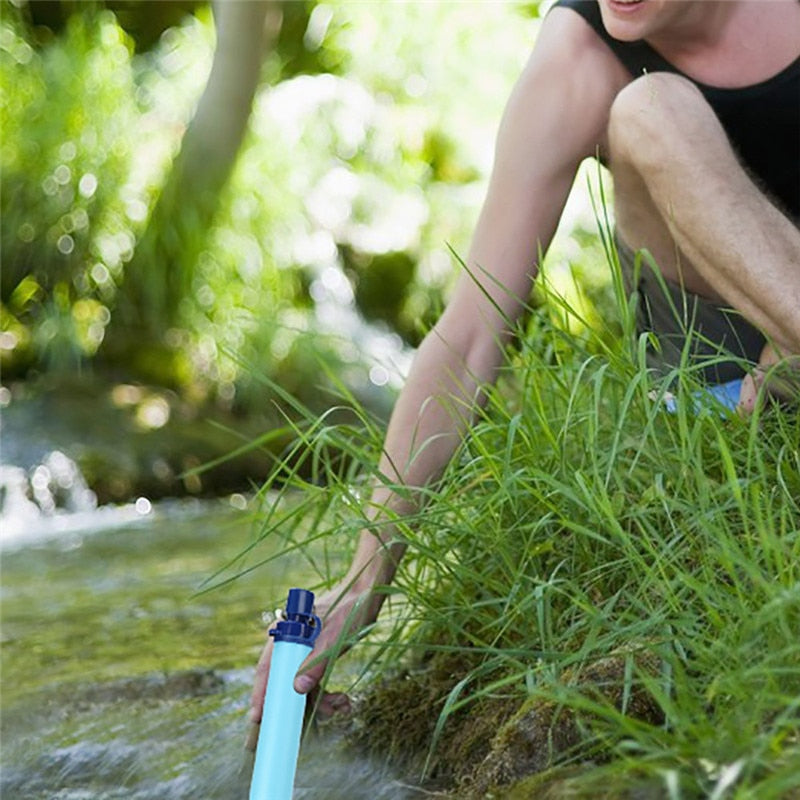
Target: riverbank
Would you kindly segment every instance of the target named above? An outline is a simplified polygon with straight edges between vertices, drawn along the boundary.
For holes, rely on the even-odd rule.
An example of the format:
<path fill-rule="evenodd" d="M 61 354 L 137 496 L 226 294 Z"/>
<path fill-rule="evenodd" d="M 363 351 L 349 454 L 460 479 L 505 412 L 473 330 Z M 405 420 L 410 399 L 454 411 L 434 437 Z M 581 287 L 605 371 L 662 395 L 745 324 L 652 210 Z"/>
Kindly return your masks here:
<path fill-rule="evenodd" d="M 2 419 L 3 463 L 31 471 L 53 452 L 61 452 L 74 462 L 100 504 L 126 502 L 141 496 L 156 500 L 164 497 L 197 496 L 217 496 L 261 485 L 274 462 L 274 453 L 287 443 L 277 435 L 267 446 L 259 446 L 259 440 L 282 424 L 265 414 L 242 417 L 206 403 L 194 404 L 168 390 L 150 386 L 118 383 L 96 376 L 45 376 L 35 381 L 2 388 Z"/>
<path fill-rule="evenodd" d="M 357 712 L 357 742 L 400 762 L 407 769 L 453 791 L 455 797 L 722 798 L 735 796 L 783 800 L 800 797 L 800 575 L 800 413 L 768 402 L 748 419 L 714 403 L 698 408 L 694 375 L 676 370 L 669 383 L 636 366 L 627 353 L 550 355 L 563 340 L 546 334 L 524 342 L 500 384 L 487 392 L 487 405 L 419 515 L 404 518 L 399 526 L 407 550 L 390 590 L 379 633 L 359 647 L 371 656 L 371 675 L 384 676 Z M 352 519 L 369 511 L 345 483 L 328 487 L 324 500 L 329 508 L 344 507 Z M 313 539 L 338 524 L 324 520 L 309 532 Z M 668 412 L 661 397 L 668 387 L 675 394 L 674 411 Z M 309 499 L 307 519 L 325 519 Z"/>
<path fill-rule="evenodd" d="M 602 748 L 586 750 L 586 739 L 600 718 L 588 709 L 579 710 L 539 693 L 526 697 L 512 685 L 447 713 L 447 708 L 460 693 L 474 663 L 464 654 L 438 654 L 412 668 L 370 686 L 358 704 L 349 740 L 358 750 L 374 757 L 386 757 L 406 774 L 424 776 L 425 787 L 453 800 L 515 799 L 572 797 L 659 800 L 665 795 L 658 781 L 633 775 L 611 778 L 601 790 L 596 782 L 581 790 L 581 778 L 609 756 Z M 663 725 L 663 711 L 639 679 L 633 682 L 625 676 L 644 673 L 653 679 L 660 667 L 653 654 L 633 649 L 566 672 L 562 681 L 627 715 L 632 724 Z M 448 716 L 442 725 L 442 713 Z"/>

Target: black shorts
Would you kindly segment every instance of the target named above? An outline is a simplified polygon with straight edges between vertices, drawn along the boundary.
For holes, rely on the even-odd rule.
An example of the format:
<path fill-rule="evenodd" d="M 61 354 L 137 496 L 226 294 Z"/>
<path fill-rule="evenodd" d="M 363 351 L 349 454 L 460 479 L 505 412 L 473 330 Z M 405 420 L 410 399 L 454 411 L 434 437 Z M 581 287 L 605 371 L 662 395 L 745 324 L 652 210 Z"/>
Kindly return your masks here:
<path fill-rule="evenodd" d="M 635 286 L 635 253 L 616 236 L 616 245 L 627 293 L 638 292 L 637 331 L 655 333 L 659 346 L 648 350 L 648 364 L 662 374 L 684 362 L 682 353 L 686 349 L 686 365 L 696 367 L 698 378 L 709 383 L 722 383 L 742 377 L 748 364 L 757 364 L 766 341 L 762 333 L 735 310 L 700 297 L 658 276 L 646 259 L 642 259 L 638 279 Z"/>

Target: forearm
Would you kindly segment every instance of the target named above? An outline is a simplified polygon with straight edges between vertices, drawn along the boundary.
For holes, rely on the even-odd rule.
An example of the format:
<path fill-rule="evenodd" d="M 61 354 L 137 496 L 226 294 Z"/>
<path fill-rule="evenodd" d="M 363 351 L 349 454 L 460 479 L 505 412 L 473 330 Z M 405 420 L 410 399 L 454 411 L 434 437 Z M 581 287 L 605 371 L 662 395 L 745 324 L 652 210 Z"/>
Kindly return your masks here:
<path fill-rule="evenodd" d="M 482 387 L 494 381 L 506 342 L 528 298 L 541 253 L 546 252 L 555 231 L 580 161 L 595 151 L 605 129 L 613 93 L 604 77 L 612 60 L 603 47 L 591 47 L 591 33 L 574 14 L 555 10 L 544 24 L 534 54 L 510 98 L 500 126 L 492 175 L 467 259 L 467 269 L 461 275 L 441 319 L 422 344 L 391 419 L 371 501 L 370 518 L 362 534 L 348 578 L 355 586 L 389 582 L 405 547 L 391 519 L 412 516 L 420 507 L 423 488 L 439 477 L 454 454 L 483 399 Z"/>
<path fill-rule="evenodd" d="M 356 553 L 348 573 L 348 582 L 365 588 L 390 582 L 406 548 L 393 521 L 417 513 L 422 503 L 420 490 L 439 477 L 455 453 L 482 400 L 481 385 L 491 381 L 502 356 L 501 343 L 492 341 L 488 346 L 470 346 L 470 340 L 462 335 L 457 346 L 445 338 L 447 327 L 446 321 L 431 332 L 419 348 L 410 373 L 392 414 L 378 468 L 381 477 L 375 481 L 370 498 L 367 524 L 361 534 Z"/>

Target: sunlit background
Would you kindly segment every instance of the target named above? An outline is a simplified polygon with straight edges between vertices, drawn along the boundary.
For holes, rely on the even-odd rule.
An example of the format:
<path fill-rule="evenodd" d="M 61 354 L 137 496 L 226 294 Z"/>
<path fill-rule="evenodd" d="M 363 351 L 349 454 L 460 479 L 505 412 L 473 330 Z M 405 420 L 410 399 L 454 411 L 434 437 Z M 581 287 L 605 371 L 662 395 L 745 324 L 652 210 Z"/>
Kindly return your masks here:
<path fill-rule="evenodd" d="M 266 3 L 273 35 L 264 48 L 251 113 L 231 171 L 217 185 L 211 208 L 196 209 L 197 195 L 185 191 L 165 214 L 154 203 L 175 172 L 175 160 L 210 73 L 215 54 L 214 23 L 208 4 L 157 4 L 173 7 L 159 35 L 142 31 L 141 15 L 153 15 L 154 3 L 34 4 L 4 2 L 1 37 L 3 82 L 2 203 L 2 361 L 5 383 L 39 373 L 93 369 L 177 390 L 192 400 L 251 410 L 264 403 L 263 386 L 253 380 L 256 372 L 306 399 L 318 397 L 321 357 L 354 392 L 364 395 L 400 382 L 410 354 L 439 311 L 458 266 L 452 254 L 464 255 L 492 160 L 493 138 L 508 91 L 530 52 L 538 24 L 536 3 Z M 594 225 L 584 200 L 567 227 Z M 210 162 L 195 158 L 189 169 L 202 174 Z M 566 255 L 579 262 L 583 255 L 566 241 Z M 59 12 L 48 17 L 35 7 L 50 5 Z"/>

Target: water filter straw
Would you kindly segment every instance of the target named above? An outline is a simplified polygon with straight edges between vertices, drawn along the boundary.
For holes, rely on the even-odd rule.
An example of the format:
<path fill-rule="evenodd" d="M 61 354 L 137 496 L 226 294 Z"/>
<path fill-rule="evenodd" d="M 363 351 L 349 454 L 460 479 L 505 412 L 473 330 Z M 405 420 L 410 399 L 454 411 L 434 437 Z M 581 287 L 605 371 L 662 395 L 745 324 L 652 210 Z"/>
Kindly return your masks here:
<path fill-rule="evenodd" d="M 275 638 L 250 789 L 250 800 L 291 800 L 301 736 L 306 697 L 294 691 L 293 682 L 298 669 L 307 656 L 321 630 L 321 621 L 313 614 L 314 594 L 308 590 L 294 588 L 289 591 L 284 617 L 268 633 Z"/>

